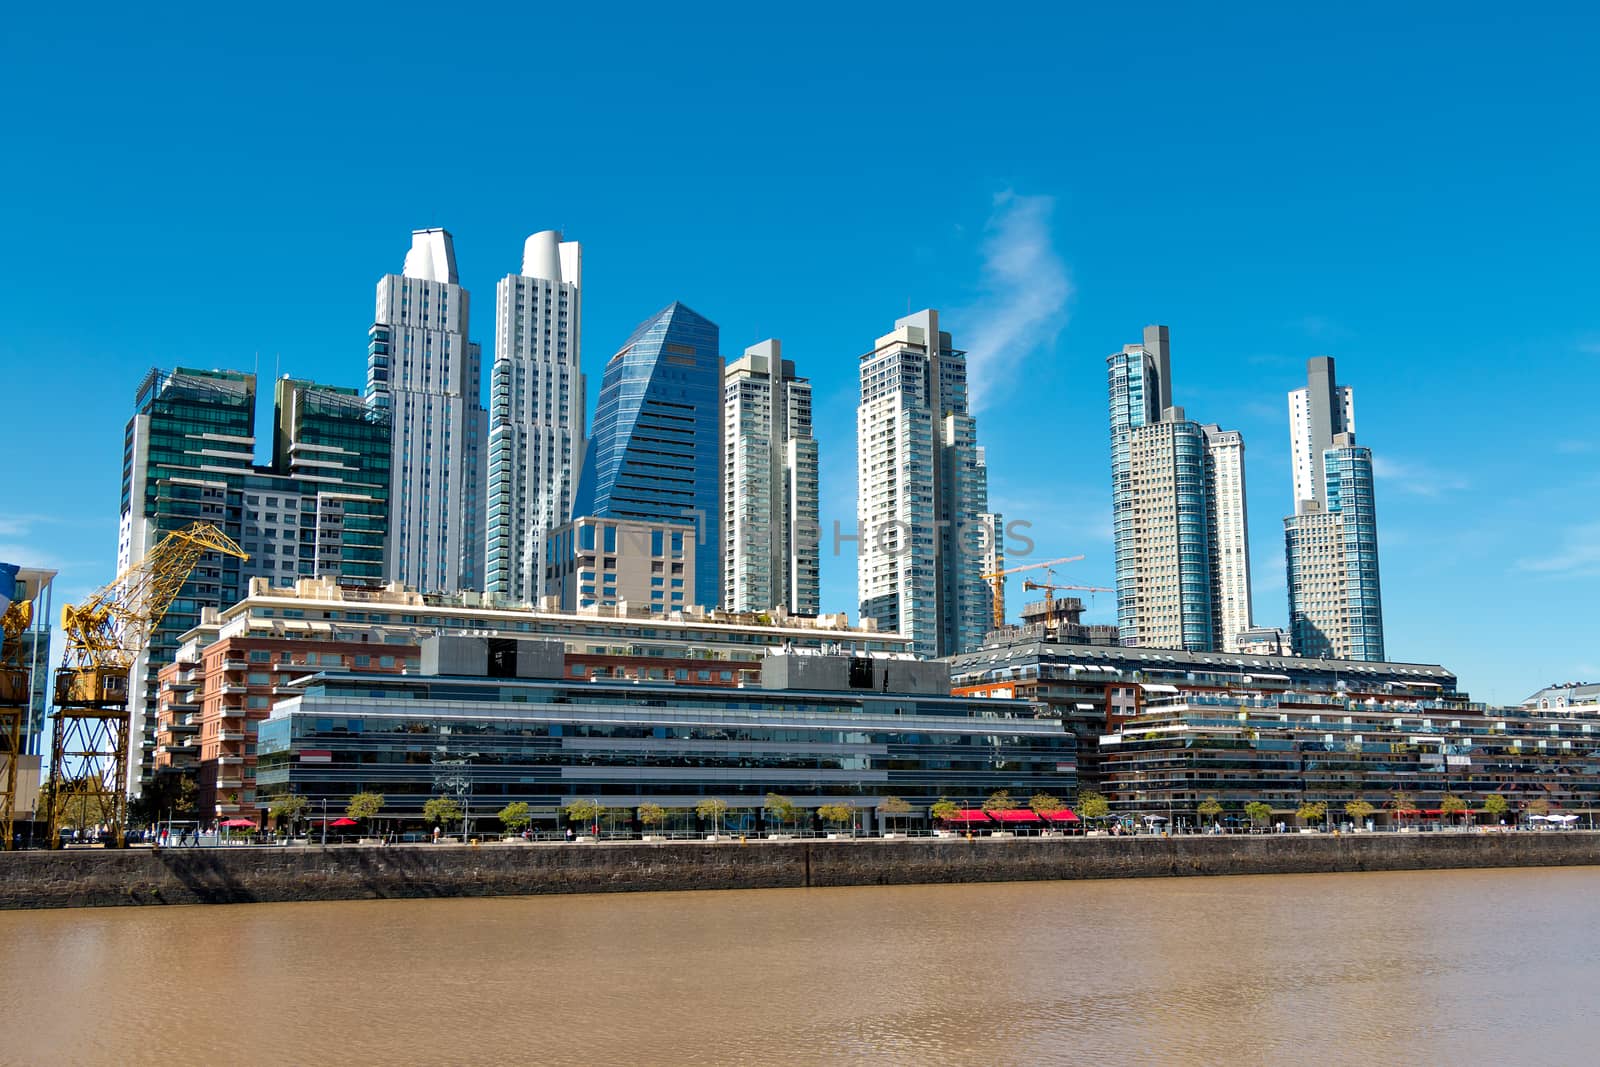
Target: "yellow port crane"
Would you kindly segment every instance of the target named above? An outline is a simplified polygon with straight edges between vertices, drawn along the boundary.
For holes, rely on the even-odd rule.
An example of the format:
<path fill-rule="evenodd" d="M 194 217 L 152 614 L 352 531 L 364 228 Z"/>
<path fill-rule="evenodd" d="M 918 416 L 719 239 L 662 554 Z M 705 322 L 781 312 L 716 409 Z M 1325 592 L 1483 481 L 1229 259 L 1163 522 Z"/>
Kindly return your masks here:
<path fill-rule="evenodd" d="M 1084 555 L 1077 555 L 982 574 L 981 578 L 990 583 L 992 593 L 993 615 L 993 627 L 998 630 L 1005 625 L 1004 576 L 1044 568 L 1052 568 L 1057 565 L 1084 560 Z"/>
<path fill-rule="evenodd" d="M 24 747 L 23 722 L 32 702 L 31 673 L 21 661 L 22 636 L 33 620 L 33 601 L 12 602 L 0 616 L 0 760 L 5 760 L 0 775 L 0 850 L 13 848 L 14 817 L 19 767 Z"/>
<path fill-rule="evenodd" d="M 107 825 L 113 846 L 122 846 L 126 816 L 129 739 L 129 677 L 132 664 L 146 648 L 152 634 L 202 558 L 209 553 L 249 559 L 238 545 L 213 524 L 196 522 L 186 528 L 167 533 L 144 558 L 88 597 L 80 606 L 65 606 L 61 613 L 66 652 L 55 680 L 54 701 L 56 706 L 49 785 L 50 807 L 49 837 L 52 847 L 60 847 L 60 821 L 68 805 L 82 805 L 79 812 Z"/>

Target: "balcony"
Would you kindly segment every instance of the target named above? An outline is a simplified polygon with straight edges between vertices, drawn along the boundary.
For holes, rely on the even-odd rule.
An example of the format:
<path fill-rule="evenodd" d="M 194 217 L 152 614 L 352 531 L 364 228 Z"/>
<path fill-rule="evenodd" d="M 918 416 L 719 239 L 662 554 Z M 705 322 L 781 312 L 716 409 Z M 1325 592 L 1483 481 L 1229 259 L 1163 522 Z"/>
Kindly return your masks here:
<path fill-rule="evenodd" d="M 223 661 L 223 668 L 229 671 L 244 670 L 248 670 L 249 666 L 248 661 L 244 659 L 228 658 Z"/>
<path fill-rule="evenodd" d="M 244 781 L 237 771 L 219 771 L 219 776 L 216 782 L 216 790 L 235 790 L 244 788 Z"/>
<path fill-rule="evenodd" d="M 217 690 L 223 695 L 244 695 L 248 693 L 248 686 L 241 684 L 225 683 Z"/>
<path fill-rule="evenodd" d="M 246 734 L 243 730 L 233 729 L 223 729 L 218 736 L 220 741 L 225 742 L 243 742 L 246 738 Z"/>

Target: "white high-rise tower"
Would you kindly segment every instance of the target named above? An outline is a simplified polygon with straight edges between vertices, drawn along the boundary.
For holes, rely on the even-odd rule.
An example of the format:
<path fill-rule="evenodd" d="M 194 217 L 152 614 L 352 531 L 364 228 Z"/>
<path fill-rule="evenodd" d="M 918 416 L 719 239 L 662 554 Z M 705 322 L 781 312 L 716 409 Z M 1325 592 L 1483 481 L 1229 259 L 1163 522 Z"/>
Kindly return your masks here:
<path fill-rule="evenodd" d="M 1206 481 L 1210 527 L 1210 559 L 1216 649 L 1225 652 L 1239 652 L 1238 636 L 1253 627 L 1243 434 L 1213 425 L 1201 426 L 1207 448 Z"/>
<path fill-rule="evenodd" d="M 1323 356 L 1308 360 L 1308 386 L 1288 393 L 1294 502 L 1313 500 L 1325 503 L 1323 452 L 1331 447 L 1335 435 L 1356 433 L 1353 391 L 1351 387 L 1336 385 L 1333 358 Z"/>
<path fill-rule="evenodd" d="M 481 403 L 481 359 L 479 346 L 468 339 L 469 294 L 459 283 L 451 235 L 443 229 L 414 230 L 402 273 L 385 275 L 377 284 L 375 321 L 369 332 L 367 401 L 392 413 L 391 486 L 385 576 L 427 592 L 451 593 L 463 589 L 482 589 L 484 551 L 481 499 L 485 473 L 487 419 Z"/>
<path fill-rule="evenodd" d="M 526 239 L 521 272 L 504 277 L 497 286 L 496 343 L 491 375 L 487 528 L 487 590 L 515 603 L 530 603 L 542 595 L 547 532 L 572 518 L 573 501 L 585 447 L 585 380 L 581 372 L 581 245 L 564 241 L 558 231 L 541 231 Z"/>
<path fill-rule="evenodd" d="M 875 619 L 881 629 L 911 635 L 917 656 L 951 655 L 976 647 L 989 629 L 992 611 L 989 586 L 982 578 L 985 554 L 989 551 L 985 519 L 988 509 L 986 467 L 979 462 L 975 419 L 968 413 L 965 353 L 953 348 L 950 335 L 939 330 L 938 311 L 928 309 L 898 320 L 894 332 L 878 339 L 874 349 L 860 358 L 861 395 L 858 410 L 858 592 L 861 617 Z"/>
<path fill-rule="evenodd" d="M 818 456 L 812 429 L 810 382 L 796 376 L 793 362 L 782 359 L 780 341 L 768 340 L 750 347 L 725 369 L 723 410 L 724 606 L 735 611 L 767 611 L 777 608 L 800 614 L 817 614 L 820 609 L 818 544 L 819 531 Z"/>

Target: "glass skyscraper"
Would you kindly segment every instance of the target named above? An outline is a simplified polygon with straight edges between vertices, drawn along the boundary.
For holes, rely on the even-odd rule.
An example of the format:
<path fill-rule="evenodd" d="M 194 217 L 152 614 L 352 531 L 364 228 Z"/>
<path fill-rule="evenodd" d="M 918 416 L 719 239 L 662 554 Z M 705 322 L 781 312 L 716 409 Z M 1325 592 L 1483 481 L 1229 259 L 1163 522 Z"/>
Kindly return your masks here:
<path fill-rule="evenodd" d="M 588 447 L 573 507 L 574 516 L 626 518 L 680 523 L 692 527 L 695 546 L 694 602 L 709 609 L 721 603 L 721 437 L 723 372 L 718 326 L 677 301 L 642 323 L 611 358 L 605 368 Z"/>

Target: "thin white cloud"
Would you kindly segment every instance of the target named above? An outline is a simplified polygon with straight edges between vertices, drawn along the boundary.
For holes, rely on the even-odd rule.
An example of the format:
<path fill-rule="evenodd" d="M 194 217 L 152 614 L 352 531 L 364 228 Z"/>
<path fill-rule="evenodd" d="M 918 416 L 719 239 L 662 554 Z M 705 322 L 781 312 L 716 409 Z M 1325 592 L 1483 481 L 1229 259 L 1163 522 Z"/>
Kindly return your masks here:
<path fill-rule="evenodd" d="M 1373 456 L 1373 477 L 1385 482 L 1402 492 L 1425 497 L 1435 497 L 1447 492 L 1461 491 L 1470 487 L 1468 481 L 1459 475 L 1439 471 L 1424 464 L 1399 461 L 1383 456 Z"/>
<path fill-rule="evenodd" d="M 1008 191 L 996 195 L 994 211 L 986 225 L 981 281 L 982 297 L 959 317 L 966 344 L 970 409 L 977 412 L 1020 380 L 1028 357 L 1050 344 L 1066 322 L 1066 307 L 1073 290 L 1064 261 L 1054 246 L 1050 227 L 1056 199 L 1050 196 L 1024 196 Z"/>
<path fill-rule="evenodd" d="M 1600 522 L 1592 522 L 1570 528 L 1563 533 L 1560 546 L 1556 551 L 1543 555 L 1524 558 L 1518 561 L 1517 568 L 1523 571 L 1562 577 L 1600 577 Z"/>

